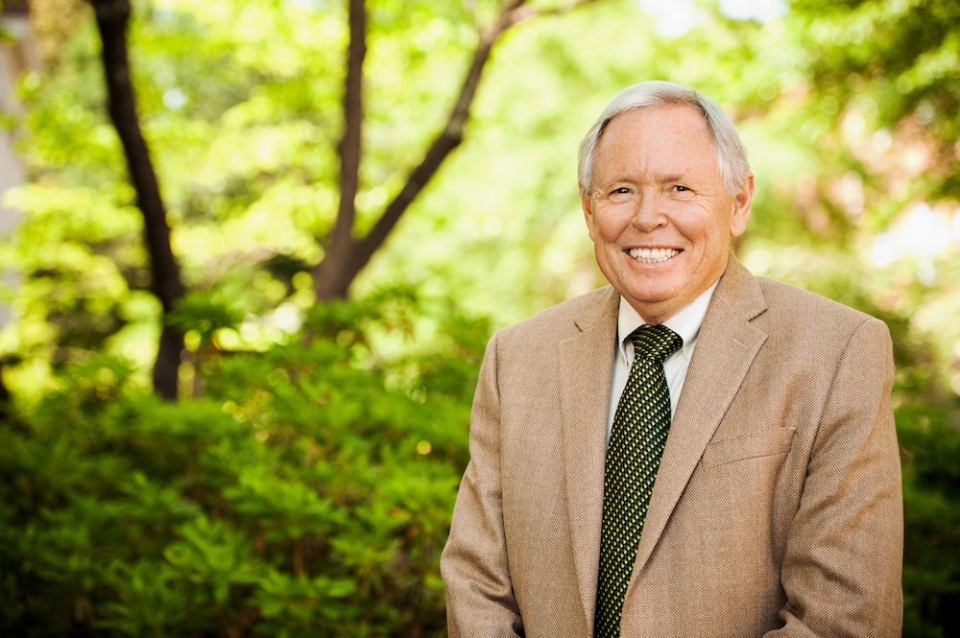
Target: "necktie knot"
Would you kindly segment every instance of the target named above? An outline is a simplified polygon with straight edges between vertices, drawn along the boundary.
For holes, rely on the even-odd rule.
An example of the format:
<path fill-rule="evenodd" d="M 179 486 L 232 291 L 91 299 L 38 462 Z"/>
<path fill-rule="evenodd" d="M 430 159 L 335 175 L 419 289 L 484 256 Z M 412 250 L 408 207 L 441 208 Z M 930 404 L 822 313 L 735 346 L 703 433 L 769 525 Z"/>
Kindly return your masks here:
<path fill-rule="evenodd" d="M 661 324 L 656 326 L 646 325 L 642 326 L 630 334 L 630 338 L 634 345 L 635 355 L 661 362 L 682 347 L 683 341 L 681 337 L 665 325 Z"/>

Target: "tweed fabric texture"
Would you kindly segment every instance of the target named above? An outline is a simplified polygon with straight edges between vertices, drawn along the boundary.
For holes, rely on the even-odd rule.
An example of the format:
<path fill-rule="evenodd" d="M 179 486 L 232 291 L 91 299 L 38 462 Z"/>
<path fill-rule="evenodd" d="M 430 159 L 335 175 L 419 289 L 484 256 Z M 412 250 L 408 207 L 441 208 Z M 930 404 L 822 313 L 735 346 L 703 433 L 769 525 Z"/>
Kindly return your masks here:
<path fill-rule="evenodd" d="M 620 618 L 647 510 L 668 434 L 670 422 L 670 397 L 662 362 L 682 346 L 682 339 L 665 325 L 639 327 L 629 336 L 635 347 L 635 355 L 627 383 L 621 396 L 615 415 L 606 459 L 595 633 L 598 638 L 614 638 L 620 635 Z"/>
<path fill-rule="evenodd" d="M 650 502 L 621 619 L 621 634 L 633 638 L 784 638 L 788 636 L 861 636 L 897 638 L 901 635 L 902 508 L 899 453 L 889 399 L 894 370 L 889 332 L 882 322 L 809 293 L 752 275 L 732 257 L 698 334 Z M 619 294 L 610 286 L 554 307 L 496 334 L 486 350 L 471 418 L 470 461 L 459 490 L 449 538 L 441 560 L 450 637 L 587 638 L 594 635 L 610 393 L 616 349 Z"/>

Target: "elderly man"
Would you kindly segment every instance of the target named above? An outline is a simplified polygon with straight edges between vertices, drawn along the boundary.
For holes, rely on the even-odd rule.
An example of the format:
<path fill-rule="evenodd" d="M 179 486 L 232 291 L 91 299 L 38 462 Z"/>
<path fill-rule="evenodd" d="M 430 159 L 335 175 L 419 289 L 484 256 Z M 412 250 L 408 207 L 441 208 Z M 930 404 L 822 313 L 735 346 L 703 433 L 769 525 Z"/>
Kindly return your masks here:
<path fill-rule="evenodd" d="M 882 322 L 810 293 L 751 275 L 730 252 L 731 239 L 745 232 L 755 184 L 739 136 L 719 105 L 692 89 L 652 81 L 624 89 L 610 103 L 581 143 L 579 173 L 582 207 L 599 266 L 611 285 L 550 309 L 496 334 L 487 348 L 471 418 L 471 461 L 463 478 L 442 563 L 451 636 L 610 637 L 900 636 L 901 619 L 902 502 L 898 451 L 890 402 L 893 368 L 890 335 Z"/>

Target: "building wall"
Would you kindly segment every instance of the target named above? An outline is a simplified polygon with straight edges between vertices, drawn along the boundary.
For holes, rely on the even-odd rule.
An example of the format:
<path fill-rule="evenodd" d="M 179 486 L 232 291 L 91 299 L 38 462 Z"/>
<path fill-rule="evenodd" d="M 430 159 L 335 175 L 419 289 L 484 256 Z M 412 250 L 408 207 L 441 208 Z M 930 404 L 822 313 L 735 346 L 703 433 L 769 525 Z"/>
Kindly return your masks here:
<path fill-rule="evenodd" d="M 0 43 L 0 111 L 9 113 L 17 111 L 17 104 L 13 98 L 16 82 L 21 73 L 30 68 L 38 68 L 38 63 L 28 21 L 25 3 L 16 3 L 16 7 L 3 10 L 0 16 L 4 30 L 15 35 L 14 43 Z M 16 154 L 13 134 L 0 128 L 0 237 L 8 235 L 15 226 L 19 218 L 19 213 L 7 205 L 5 196 L 8 190 L 23 183 L 24 179 L 24 172 L 22 163 Z M 0 306 L 0 327 L 9 321 L 9 312 L 7 308 Z M 9 283 L 13 275 L 4 272 L 1 276 Z"/>
<path fill-rule="evenodd" d="M 36 68 L 35 51 L 25 10 L 16 11 L 10 10 L 3 12 L 0 16 L 5 31 L 13 33 L 16 40 L 12 43 L 0 44 L 0 111 L 7 112 L 16 111 L 17 107 L 13 95 L 17 79 L 26 68 Z M 14 152 L 12 134 L 0 129 L 0 234 L 5 234 L 15 222 L 17 213 L 4 206 L 2 192 L 23 182 L 23 172 L 22 165 Z"/>
<path fill-rule="evenodd" d="M 6 235 L 16 223 L 17 213 L 5 204 L 5 194 L 8 189 L 23 183 L 23 169 L 20 161 L 14 152 L 12 135 L 8 131 L 0 130 L 0 235 Z M 15 73 L 8 47 L 4 46 L 0 51 L 0 110 L 6 111 L 10 109 L 9 99 L 14 81 Z"/>

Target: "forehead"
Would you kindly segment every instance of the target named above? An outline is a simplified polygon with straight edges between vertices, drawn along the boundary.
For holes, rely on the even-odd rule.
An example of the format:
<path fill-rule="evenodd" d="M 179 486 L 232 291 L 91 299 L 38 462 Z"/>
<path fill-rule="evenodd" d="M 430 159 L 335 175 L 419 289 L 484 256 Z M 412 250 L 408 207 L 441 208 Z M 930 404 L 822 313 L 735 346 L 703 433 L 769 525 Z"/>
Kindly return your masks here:
<path fill-rule="evenodd" d="M 606 126 L 597 147 L 596 162 L 600 167 L 610 164 L 620 165 L 640 162 L 651 167 L 658 166 L 672 166 L 673 170 L 698 167 L 716 170 L 716 144 L 705 119 L 700 111 L 686 104 L 669 104 L 643 108 L 619 114 L 610 120 Z"/>

